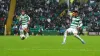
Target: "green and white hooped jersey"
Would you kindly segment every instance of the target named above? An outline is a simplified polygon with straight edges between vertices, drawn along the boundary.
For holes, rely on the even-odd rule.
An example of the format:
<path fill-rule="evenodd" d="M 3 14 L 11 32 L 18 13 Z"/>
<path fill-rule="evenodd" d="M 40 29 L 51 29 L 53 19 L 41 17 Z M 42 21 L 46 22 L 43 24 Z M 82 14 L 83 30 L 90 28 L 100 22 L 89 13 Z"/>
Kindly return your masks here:
<path fill-rule="evenodd" d="M 80 18 L 81 17 L 75 17 L 77 18 L 73 17 L 72 20 L 71 25 L 70 23 L 70 28 L 74 28 L 81 27 L 82 26 L 82 22 Z"/>
<path fill-rule="evenodd" d="M 25 14 L 26 15 L 20 15 L 20 17 L 19 22 L 20 20 L 22 25 L 27 25 L 29 20 L 30 20 L 30 17 L 29 16 Z"/>

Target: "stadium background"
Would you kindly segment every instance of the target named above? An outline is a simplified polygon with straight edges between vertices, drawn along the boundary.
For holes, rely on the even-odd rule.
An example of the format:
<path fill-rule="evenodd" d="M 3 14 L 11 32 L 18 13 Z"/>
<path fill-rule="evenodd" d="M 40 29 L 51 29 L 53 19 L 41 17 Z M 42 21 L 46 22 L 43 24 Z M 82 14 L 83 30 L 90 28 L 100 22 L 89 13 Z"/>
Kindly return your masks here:
<path fill-rule="evenodd" d="M 74 0 L 70 0 L 70 4 L 68 0 L 59 0 L 59 2 L 55 1 L 57 0 L 49 0 L 47 3 L 46 1 L 48 0 L 46 0 L 43 2 L 44 0 L 0 0 L 0 56 L 100 56 L 100 36 L 97 36 L 98 35 L 100 30 L 99 31 L 100 23 L 100 5 L 99 0 L 77 0 L 79 1 Z M 89 32 L 88 31 L 93 35 L 97 35 L 96 36 L 80 35 L 84 40 L 85 40 L 86 44 L 83 44 L 71 35 L 68 35 L 68 37 L 66 43 L 67 44 L 62 45 L 63 37 L 63 35 L 59 36 L 59 31 L 62 35 L 62 31 L 63 33 L 65 29 L 69 27 L 70 19 L 69 15 L 67 13 L 69 9 L 70 11 L 74 10 L 74 9 L 79 11 L 80 13 L 80 15 L 84 24 L 83 27 L 83 31 Z M 20 13 L 21 10 L 25 10 L 27 14 L 31 17 L 31 23 L 30 26 L 29 24 L 30 34 L 32 34 L 32 32 L 36 34 L 38 33 L 40 29 L 43 29 L 43 36 L 40 35 L 36 36 L 32 36 L 32 35 L 28 38 L 24 40 L 21 40 L 19 36 L 14 36 L 17 35 L 19 23 L 18 22 L 19 17 Z M 45 4 L 46 2 L 46 5 L 43 4 Z M 6 36 L 3 35 L 5 34 Z M 50 3 L 48 2 L 50 1 Z M 1 36 L 2 35 L 4 36 Z"/>
<path fill-rule="evenodd" d="M 5 35 L 3 34 L 11 35 L 15 35 L 19 34 L 19 30 L 18 29 L 19 25 L 18 18 L 19 20 L 19 16 L 21 12 L 21 10 L 25 10 L 27 14 L 31 17 L 31 24 L 29 26 L 30 31 L 29 33 L 33 35 L 41 34 L 46 35 L 56 35 L 63 34 L 64 31 L 69 27 L 70 23 L 71 20 L 69 14 L 68 16 L 69 9 L 70 11 L 77 10 L 80 12 L 80 17 L 82 18 L 83 24 L 83 31 L 86 32 L 84 33 L 89 32 L 89 35 L 100 35 L 100 9 L 100 5 L 99 0 L 40 0 L 42 1 L 38 0 L 0 0 L 0 5 L 1 3 L 0 8 L 0 35 Z"/>

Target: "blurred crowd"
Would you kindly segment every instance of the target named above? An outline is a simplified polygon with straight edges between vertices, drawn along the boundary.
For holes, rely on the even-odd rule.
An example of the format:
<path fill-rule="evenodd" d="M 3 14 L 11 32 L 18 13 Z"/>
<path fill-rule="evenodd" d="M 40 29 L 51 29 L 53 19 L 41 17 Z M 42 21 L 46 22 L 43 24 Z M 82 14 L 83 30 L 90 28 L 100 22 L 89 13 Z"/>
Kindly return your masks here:
<path fill-rule="evenodd" d="M 62 27 L 67 27 L 65 26 L 69 24 L 66 23 L 69 23 L 69 16 L 59 17 L 61 16 L 59 16 L 61 12 L 65 10 L 67 8 L 67 4 L 66 3 L 60 4 L 59 5 L 59 1 L 55 0 L 20 0 L 22 1 L 17 0 L 16 11 L 15 10 L 15 15 L 13 19 L 14 24 L 12 25 L 18 25 L 18 20 L 16 19 L 20 18 L 18 16 L 20 15 L 21 11 L 21 10 L 25 10 L 26 11 L 26 15 L 27 13 L 31 18 L 31 24 L 28 26 L 31 28 L 42 28 L 44 30 L 58 30 Z"/>
<path fill-rule="evenodd" d="M 6 22 L 7 16 L 8 18 L 8 13 L 10 4 L 10 0 L 0 0 L 0 34 L 3 34 L 4 30 L 4 25 Z"/>
<path fill-rule="evenodd" d="M 25 10 L 26 11 L 26 15 L 27 13 L 31 18 L 31 25 L 30 23 L 29 28 L 35 28 L 33 29 L 38 28 L 42 28 L 44 30 L 56 30 L 60 32 L 58 33 L 63 33 L 65 29 L 69 27 L 71 20 L 71 18 L 68 14 L 68 6 L 67 2 L 66 2 L 59 4 L 59 0 L 17 0 L 16 8 L 15 13 L 15 15 L 13 19 L 14 24 L 12 25 L 13 29 L 14 27 L 18 28 L 18 19 L 21 12 L 21 10 Z M 100 9 L 99 2 L 98 2 L 95 0 L 89 0 L 88 2 L 84 3 L 80 3 L 79 1 L 75 0 L 72 4 L 68 5 L 70 6 L 70 10 L 69 8 L 70 11 L 77 10 L 79 11 L 79 14 L 83 22 L 83 26 L 87 26 L 86 27 L 88 31 L 93 31 L 97 29 L 97 30 L 100 29 Z M 61 17 L 60 14 L 64 11 L 65 12 Z"/>

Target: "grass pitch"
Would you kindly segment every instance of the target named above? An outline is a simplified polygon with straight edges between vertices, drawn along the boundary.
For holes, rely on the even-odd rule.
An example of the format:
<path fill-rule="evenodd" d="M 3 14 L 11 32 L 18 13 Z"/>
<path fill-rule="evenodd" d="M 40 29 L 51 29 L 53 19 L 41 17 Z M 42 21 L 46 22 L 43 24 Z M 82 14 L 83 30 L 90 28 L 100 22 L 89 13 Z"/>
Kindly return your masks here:
<path fill-rule="evenodd" d="M 72 36 L 68 36 L 67 41 L 67 43 L 63 45 L 61 44 L 63 39 L 63 36 L 31 36 L 27 39 L 23 40 L 21 40 L 19 36 L 0 36 L 0 56 L 100 56 L 100 36 L 81 36 L 86 42 L 86 44 L 83 44 L 77 39 Z"/>

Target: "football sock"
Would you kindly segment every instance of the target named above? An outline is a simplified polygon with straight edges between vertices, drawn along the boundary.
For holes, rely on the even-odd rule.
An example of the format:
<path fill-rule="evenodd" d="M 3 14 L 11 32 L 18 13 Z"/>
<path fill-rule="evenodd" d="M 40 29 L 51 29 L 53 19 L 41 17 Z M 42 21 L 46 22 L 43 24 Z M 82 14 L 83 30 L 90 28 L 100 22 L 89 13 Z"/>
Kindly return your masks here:
<path fill-rule="evenodd" d="M 85 42 L 79 35 L 75 35 L 75 37 L 79 39 L 84 45 L 85 43 Z"/>
<path fill-rule="evenodd" d="M 20 30 L 20 35 L 24 35 L 24 31 L 22 30 Z"/>
<path fill-rule="evenodd" d="M 26 38 L 29 37 L 29 33 L 27 31 L 26 36 Z"/>
<path fill-rule="evenodd" d="M 67 31 L 65 31 L 63 39 L 63 43 L 67 42 L 66 41 L 67 35 Z"/>

